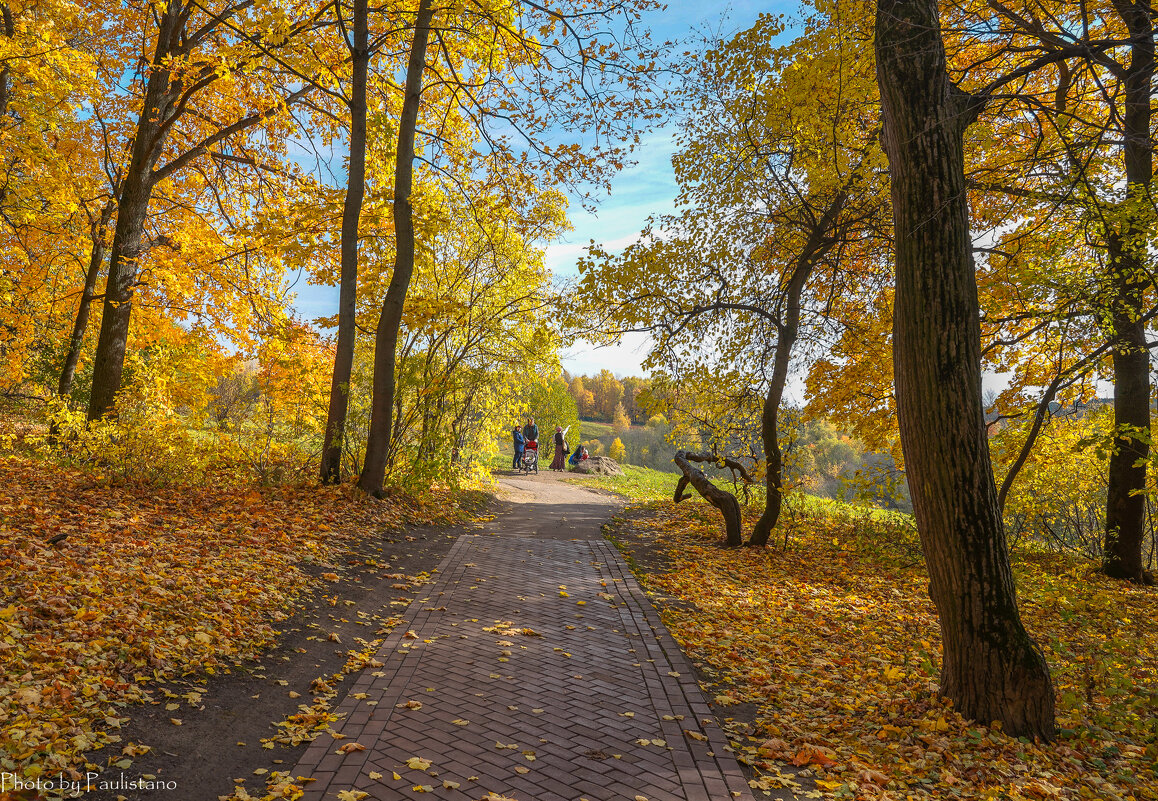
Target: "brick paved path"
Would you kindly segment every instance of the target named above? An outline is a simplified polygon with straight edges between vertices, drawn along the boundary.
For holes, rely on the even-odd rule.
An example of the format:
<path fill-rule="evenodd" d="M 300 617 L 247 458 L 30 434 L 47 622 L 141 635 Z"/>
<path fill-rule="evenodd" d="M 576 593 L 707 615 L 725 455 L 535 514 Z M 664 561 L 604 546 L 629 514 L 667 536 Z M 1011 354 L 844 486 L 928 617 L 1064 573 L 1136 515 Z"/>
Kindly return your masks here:
<path fill-rule="evenodd" d="M 377 653 L 382 668 L 364 670 L 337 711 L 345 715 L 335 727 L 346 739 L 317 738 L 292 773 L 317 780 L 306 785 L 305 801 L 335 799 L 341 790 L 364 790 L 370 799 L 440 799 L 477 801 L 489 792 L 526 801 L 631 801 L 639 795 L 651 801 L 718 801 L 752 797 L 684 658 L 617 551 L 605 541 L 548 539 L 539 531 L 536 536 L 462 535 L 440 566 L 434 583 L 426 586 Z M 336 750 L 352 742 L 367 748 L 341 755 Z M 431 762 L 425 769 L 407 766 L 413 757 Z M 425 786 L 429 796 L 412 789 Z"/>

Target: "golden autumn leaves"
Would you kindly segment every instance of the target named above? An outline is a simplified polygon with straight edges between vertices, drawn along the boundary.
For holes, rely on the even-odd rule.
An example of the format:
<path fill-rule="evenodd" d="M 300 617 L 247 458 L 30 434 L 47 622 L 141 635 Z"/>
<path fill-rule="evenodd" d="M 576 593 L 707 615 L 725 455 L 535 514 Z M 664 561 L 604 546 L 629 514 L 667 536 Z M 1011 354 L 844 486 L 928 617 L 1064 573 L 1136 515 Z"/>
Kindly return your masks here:
<path fill-rule="evenodd" d="M 10 691 L 0 702 L 7 722 L 0 736 L 2 768 L 28 776 L 84 771 L 85 758 L 119 764 L 143 753 L 140 745 L 120 741 L 124 704 L 149 700 L 159 694 L 176 726 L 180 709 L 199 705 L 200 693 L 150 689 L 193 671 L 213 675 L 268 646 L 292 602 L 308 584 L 300 562 L 323 562 L 346 543 L 341 521 L 350 519 L 349 498 L 341 491 L 286 490 L 239 493 L 227 487 L 166 489 L 103 485 L 74 470 L 47 471 L 39 464 L 10 456 L 0 462 L 0 567 L 7 579 L 0 591 L 0 666 Z M 376 502 L 355 513 L 366 525 L 395 526 L 419 511 Z M 279 737 L 299 742 L 326 715 L 322 708 L 286 722 Z M 64 546 L 46 546 L 43 541 L 62 531 L 71 532 Z M 373 666 L 372 654 L 352 661 L 359 667 Z"/>
<path fill-rule="evenodd" d="M 793 514 L 788 551 L 720 550 L 715 517 L 704 503 L 675 506 L 655 495 L 642 521 L 618 524 L 615 538 L 661 548 L 669 562 L 664 566 L 637 554 L 637 568 L 648 584 L 682 602 L 665 608 L 665 620 L 690 656 L 710 671 L 719 690 L 715 700 L 723 715 L 738 702 L 756 704 L 756 714 L 725 722 L 739 757 L 755 770 L 754 789 L 807 791 L 813 785 L 822 798 L 917 799 L 948 797 L 970 799 L 1158 798 L 1157 778 L 1147 768 L 1158 756 L 1147 723 L 1158 695 L 1155 602 L 1152 594 L 1097 576 L 1072 557 L 1016 551 L 1013 558 L 1022 615 L 1040 636 L 1058 686 L 1060 738 L 1055 745 L 1032 743 L 1006 736 L 999 728 L 964 720 L 937 693 L 939 633 L 912 529 L 899 517 L 817 499 Z"/>

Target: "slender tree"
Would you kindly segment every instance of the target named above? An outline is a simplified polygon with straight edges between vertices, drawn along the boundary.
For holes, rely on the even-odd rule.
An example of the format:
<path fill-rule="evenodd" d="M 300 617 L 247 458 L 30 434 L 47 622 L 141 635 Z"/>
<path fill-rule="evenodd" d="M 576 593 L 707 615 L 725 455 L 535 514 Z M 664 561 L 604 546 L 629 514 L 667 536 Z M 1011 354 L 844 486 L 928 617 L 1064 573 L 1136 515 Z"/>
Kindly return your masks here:
<path fill-rule="evenodd" d="M 455 180 L 454 169 L 484 173 L 509 204 L 522 205 L 523 183 L 530 175 L 577 188 L 581 184 L 601 183 L 622 166 L 628 149 L 657 115 L 655 81 L 657 53 L 639 27 L 641 11 L 656 6 L 655 0 L 624 0 L 603 4 L 572 1 L 547 6 L 531 2 L 467 4 L 453 15 L 441 14 L 428 2 L 419 4 L 415 39 L 410 53 L 395 163 L 395 263 L 376 331 L 373 393 L 366 459 L 358 484 L 366 492 L 377 495 L 382 489 L 387 464 L 396 450 L 392 417 L 399 336 L 406 296 L 418 253 L 411 195 L 423 76 L 432 75 L 430 107 L 439 109 L 428 117 L 420 159 L 430 170 L 429 175 L 462 193 L 467 184 Z M 449 143 L 467 129 L 477 143 L 459 152 Z M 582 132 L 582 144 L 557 143 L 560 128 Z"/>
<path fill-rule="evenodd" d="M 376 331 L 370 429 L 365 460 L 357 486 L 369 493 L 381 493 L 390 446 L 398 338 L 406 296 L 415 266 L 415 235 L 412 196 L 415 134 L 419 115 L 426 54 L 434 12 L 432 0 L 420 0 L 407 67 L 403 108 L 400 116 L 396 159 L 393 212 L 396 240 L 395 263 Z"/>
<path fill-rule="evenodd" d="M 948 0 L 943 4 L 951 39 L 951 65 L 960 82 L 1000 102 L 1001 109 L 1015 109 L 986 119 L 988 146 L 971 160 L 976 214 L 1000 232 L 990 260 L 1013 271 L 1023 296 L 1035 299 L 1016 308 L 995 308 L 987 327 L 1000 326 L 998 363 L 1020 362 L 1014 384 L 1048 388 L 1052 378 L 1034 369 L 1061 339 L 1073 353 L 1066 361 L 1083 365 L 1087 377 L 1103 367 L 1113 383 L 1115 427 L 1108 465 L 1103 570 L 1110 576 L 1138 582 L 1153 580 L 1143 571 L 1142 546 L 1146 523 L 1146 492 L 1151 433 L 1150 352 L 1145 329 L 1156 313 L 1152 258 L 1156 213 L 1152 192 L 1154 145 L 1155 9 L 1149 0 L 988 0 L 983 4 Z M 1089 358 L 1109 346 L 1109 359 Z M 1049 268 L 1025 269 L 1036 260 Z M 996 294 L 1005 297 L 999 280 Z"/>
<path fill-rule="evenodd" d="M 341 480 L 341 458 L 343 453 L 356 332 L 356 305 L 358 270 L 358 244 L 361 214 L 366 185 L 367 113 L 367 83 L 371 54 L 369 44 L 369 0 L 352 0 L 352 37 L 347 38 L 352 74 L 349 103 L 350 123 L 348 172 L 340 239 L 340 278 L 338 328 L 333 371 L 321 463 L 321 482 L 336 483 Z"/>
<path fill-rule="evenodd" d="M 939 613 L 943 642 L 942 691 L 967 718 L 1001 721 L 1007 733 L 1051 739 L 1055 733 L 1053 686 L 1045 657 L 1021 624 L 986 438 L 981 398 L 979 310 L 964 175 L 964 132 L 981 110 L 981 100 L 958 89 L 948 78 L 936 0 L 877 0 L 875 50 L 884 121 L 883 141 L 890 168 L 896 251 L 896 285 L 893 350 L 898 418 L 910 490 L 930 579 L 930 593 Z"/>
<path fill-rule="evenodd" d="M 647 331 L 654 337 L 653 360 L 687 376 L 704 360 L 721 376 L 744 364 L 760 364 L 750 383 L 764 389 L 758 434 L 763 453 L 767 501 L 747 544 L 764 547 L 780 516 L 784 489 L 781 406 L 794 359 L 799 362 L 801 347 L 825 336 L 832 306 L 826 298 L 844 280 L 841 276 L 866 264 L 887 214 L 869 46 L 851 45 L 833 33 L 843 26 L 840 14 L 817 14 L 794 43 L 770 51 L 766 43 L 780 31 L 780 20 L 768 16 L 726 41 L 711 41 L 683 95 L 694 110 L 682 127 L 681 148 L 673 160 L 685 212 L 654 219 L 637 244 L 614 256 L 594 248 L 580 287 L 585 306 L 605 312 L 591 327 L 597 332 Z M 872 283 L 862 271 L 858 283 Z"/>
<path fill-rule="evenodd" d="M 58 395 L 66 399 L 71 393 L 83 341 L 88 325 L 92 302 L 96 296 L 96 291 L 106 248 L 105 242 L 106 232 L 115 210 L 115 203 L 110 199 L 105 203 L 96 219 L 92 221 L 90 234 L 91 238 L 91 248 L 89 262 L 85 275 L 85 280 L 58 385 Z"/>

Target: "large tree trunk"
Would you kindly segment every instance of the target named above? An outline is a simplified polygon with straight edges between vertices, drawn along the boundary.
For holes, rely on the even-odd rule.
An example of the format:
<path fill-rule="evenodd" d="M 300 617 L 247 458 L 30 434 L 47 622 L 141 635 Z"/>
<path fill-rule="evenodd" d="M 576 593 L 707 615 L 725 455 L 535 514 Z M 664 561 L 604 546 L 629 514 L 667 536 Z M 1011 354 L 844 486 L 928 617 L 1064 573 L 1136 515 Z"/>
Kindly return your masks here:
<path fill-rule="evenodd" d="M 398 338 L 406 296 L 415 265 L 415 239 L 411 192 L 412 188 L 415 132 L 419 111 L 426 52 L 433 14 L 432 0 L 420 0 L 406 76 L 404 105 L 400 116 L 396 163 L 393 213 L 396 237 L 396 259 L 391 281 L 385 297 L 376 333 L 371 418 L 365 461 L 358 485 L 365 493 L 381 494 L 387 460 L 391 447 L 391 415 L 395 385 L 395 367 Z"/>
<path fill-rule="evenodd" d="M 131 316 L 132 302 L 143 246 L 145 224 L 152 193 L 155 183 L 153 173 L 168 130 L 163 124 L 174 98 L 167 61 L 171 52 L 179 45 L 184 19 L 181 0 L 169 0 L 160 22 L 155 53 L 148 75 L 144 101 L 132 147 L 130 163 L 122 183 L 117 212 L 117 221 L 111 250 L 100 332 L 94 359 L 93 384 L 88 411 L 88 420 L 99 419 L 111 410 L 121 386 Z"/>
<path fill-rule="evenodd" d="M 92 247 L 84 284 L 58 385 L 58 395 L 62 398 L 67 398 L 71 393 L 85 332 L 87 328 L 92 302 L 96 294 L 96 288 L 105 251 L 105 233 L 115 209 L 115 201 L 109 200 L 102 209 L 99 219 L 92 224 L 91 235 Z"/>
<path fill-rule="evenodd" d="M 341 268 L 337 341 L 320 475 L 322 483 L 338 483 L 341 479 L 341 461 L 344 444 L 356 335 L 356 303 L 360 218 L 365 192 L 366 160 L 367 82 L 370 56 L 368 42 L 368 0 L 353 0 L 352 75 L 350 111 L 351 121 L 347 191 L 345 196 L 340 246 Z"/>
<path fill-rule="evenodd" d="M 1145 522 L 1145 491 L 1150 432 L 1150 363 L 1142 317 L 1145 292 L 1150 283 L 1145 265 L 1147 225 L 1153 167 L 1153 147 L 1151 135 L 1151 93 L 1154 71 L 1154 32 L 1148 3 L 1115 0 L 1115 6 L 1131 33 L 1131 61 L 1125 81 L 1124 154 L 1128 196 L 1138 205 L 1128 214 L 1122 229 L 1109 235 L 1112 304 L 1115 437 L 1115 446 L 1109 460 L 1106 525 L 1103 569 L 1108 576 L 1142 582 L 1145 578 L 1142 556 Z"/>
<path fill-rule="evenodd" d="M 884 115 L 884 145 L 890 164 L 896 247 L 894 350 L 897 408 L 908 481 L 943 637 L 942 691 L 963 715 L 984 722 L 1001 721 L 1007 734 L 1053 738 L 1055 731 L 1053 687 L 1044 655 L 1021 624 L 986 439 L 981 396 L 979 311 L 963 167 L 963 133 L 981 105 L 949 82 L 936 0 L 878 0 L 876 26 L 877 71 Z"/>

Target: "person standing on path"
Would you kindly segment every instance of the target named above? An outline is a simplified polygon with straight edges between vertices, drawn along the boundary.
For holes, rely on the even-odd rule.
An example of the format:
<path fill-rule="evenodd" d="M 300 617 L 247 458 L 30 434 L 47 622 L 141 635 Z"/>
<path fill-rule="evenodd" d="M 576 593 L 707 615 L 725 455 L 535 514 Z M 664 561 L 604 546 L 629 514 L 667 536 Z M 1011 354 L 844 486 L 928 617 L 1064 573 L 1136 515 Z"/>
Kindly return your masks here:
<path fill-rule="evenodd" d="M 521 461 L 525 450 L 525 438 L 517 426 L 512 429 L 513 435 L 514 453 L 512 469 L 519 469 L 521 465 Z"/>
<path fill-rule="evenodd" d="M 531 447 L 537 447 L 537 441 L 539 437 L 539 430 L 533 417 L 527 419 L 528 420 L 522 431 L 522 434 L 527 444 Z"/>
<path fill-rule="evenodd" d="M 569 427 L 569 425 L 566 430 L 557 425 L 554 437 L 554 454 L 552 462 L 550 466 L 551 470 L 562 471 L 565 469 L 565 460 L 567 453 L 567 449 L 565 437 Z"/>

